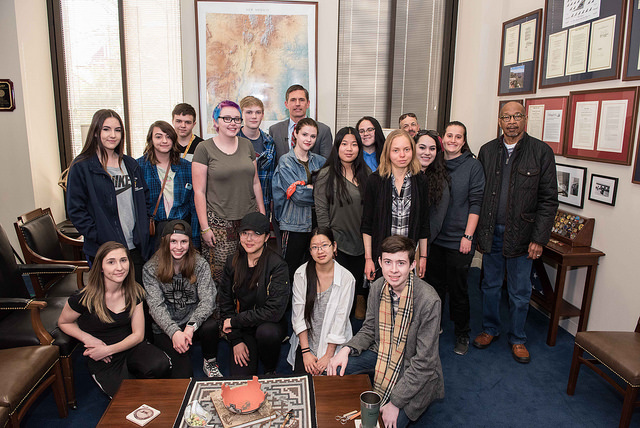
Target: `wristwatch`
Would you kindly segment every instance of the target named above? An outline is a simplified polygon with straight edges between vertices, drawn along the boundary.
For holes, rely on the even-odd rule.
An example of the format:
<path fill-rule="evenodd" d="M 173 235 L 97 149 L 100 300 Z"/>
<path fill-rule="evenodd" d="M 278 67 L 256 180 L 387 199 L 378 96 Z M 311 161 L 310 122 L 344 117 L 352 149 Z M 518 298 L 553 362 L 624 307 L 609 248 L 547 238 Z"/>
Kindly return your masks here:
<path fill-rule="evenodd" d="M 195 333 L 195 330 L 196 332 L 198 326 L 196 322 L 188 322 L 187 325 L 188 326 L 192 327 Z"/>
<path fill-rule="evenodd" d="M 464 234 L 463 237 L 470 241 L 473 241 L 473 235 L 470 235 Z"/>

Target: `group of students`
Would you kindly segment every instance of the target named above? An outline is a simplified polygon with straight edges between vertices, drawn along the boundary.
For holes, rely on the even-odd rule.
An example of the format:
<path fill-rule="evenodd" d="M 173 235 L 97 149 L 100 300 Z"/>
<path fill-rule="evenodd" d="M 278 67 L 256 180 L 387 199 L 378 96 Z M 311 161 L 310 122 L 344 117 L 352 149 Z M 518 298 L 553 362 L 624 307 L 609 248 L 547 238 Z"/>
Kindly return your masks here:
<path fill-rule="evenodd" d="M 439 295 L 437 321 L 440 326 L 440 304 L 448 291 L 457 340 L 455 352 L 464 354 L 469 341 L 469 303 L 466 285 L 484 186 L 484 171 L 468 148 L 466 127 L 458 121 L 448 124 L 441 139 L 436 131 L 418 131 L 414 137 L 399 128 L 385 138 L 377 119 L 365 116 L 354 126 L 338 130 L 327 159 L 313 150 L 319 131 L 318 123 L 308 117 L 296 121 L 292 134 L 293 148 L 277 159 L 273 138 L 259 129 L 264 107 L 258 98 L 247 97 L 239 104 L 223 100 L 212 113 L 216 136 L 204 141 L 192 134 L 196 116 L 192 107 L 182 103 L 173 111 L 173 125 L 159 120 L 149 127 L 144 155 L 136 161 L 125 154 L 123 120 L 112 109 L 95 112 L 83 149 L 71 165 L 67 186 L 69 218 L 84 237 L 84 250 L 92 265 L 86 288 L 70 298 L 59 320 L 60 329 L 83 342 L 91 373 L 107 395 L 113 396 L 121 380 L 128 377 L 192 377 L 190 350 L 195 338 L 202 340 L 203 370 L 209 376 L 222 376 L 216 361 L 220 330 L 231 344 L 230 375 L 257 374 L 259 361 L 265 373 L 274 372 L 288 328 L 285 312 L 291 307 L 291 346 L 287 360 L 295 371 L 316 374 L 335 371 L 329 363 L 353 334 L 349 319 L 354 299 L 365 308 L 367 304 L 365 281 L 380 279 L 386 270 L 381 265 L 385 239 L 395 235 L 409 238 L 417 255 L 406 253 L 418 276 L 433 286 Z M 269 213 L 281 234 L 281 255 L 267 245 L 270 234 Z M 258 111 L 259 120 L 246 121 L 253 109 Z M 145 335 L 145 311 L 153 333 Z M 347 365 L 339 359 L 333 366 Z M 369 288 L 380 294 L 380 286 Z M 387 283 L 387 277 L 373 284 Z"/>

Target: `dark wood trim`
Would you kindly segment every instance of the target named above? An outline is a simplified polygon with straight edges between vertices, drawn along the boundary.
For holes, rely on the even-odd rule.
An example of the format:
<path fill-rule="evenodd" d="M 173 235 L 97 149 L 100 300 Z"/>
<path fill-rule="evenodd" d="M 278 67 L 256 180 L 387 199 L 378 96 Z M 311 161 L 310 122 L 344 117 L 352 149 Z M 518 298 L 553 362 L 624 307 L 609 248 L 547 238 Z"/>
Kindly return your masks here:
<path fill-rule="evenodd" d="M 389 39 L 391 42 L 389 45 L 389 49 L 388 80 L 387 82 L 388 94 L 387 110 L 381 127 L 394 129 L 398 127 L 397 123 L 392 122 L 392 104 L 391 100 L 393 99 L 393 82 L 395 59 L 394 60 L 395 50 L 395 46 L 397 15 L 397 0 L 392 0 L 390 6 L 391 13 L 389 17 L 390 23 L 390 35 Z"/>
<path fill-rule="evenodd" d="M 55 108 L 61 171 L 63 171 L 69 166 L 73 159 L 71 147 L 71 139 L 70 120 L 68 114 L 69 108 L 66 83 L 66 72 L 64 58 L 64 53 L 62 31 L 62 20 L 59 0 L 47 0 L 47 8 L 51 59 Z"/>
<path fill-rule="evenodd" d="M 445 4 L 445 9 L 442 53 L 441 69 L 440 90 L 438 106 L 438 112 L 437 129 L 443 132 L 445 124 L 450 121 L 452 98 L 452 93 L 455 53 L 456 35 L 458 8 L 459 0 L 447 0 Z"/>
<path fill-rule="evenodd" d="M 129 115 L 129 103 L 127 79 L 126 56 L 125 37 L 124 14 L 124 0 L 118 0 L 118 14 L 119 32 L 120 54 L 121 63 L 120 67 L 121 71 L 123 102 L 123 108 L 125 127 L 125 148 L 124 153 L 132 156 L 131 137 L 131 133 L 130 129 L 131 121 Z"/>

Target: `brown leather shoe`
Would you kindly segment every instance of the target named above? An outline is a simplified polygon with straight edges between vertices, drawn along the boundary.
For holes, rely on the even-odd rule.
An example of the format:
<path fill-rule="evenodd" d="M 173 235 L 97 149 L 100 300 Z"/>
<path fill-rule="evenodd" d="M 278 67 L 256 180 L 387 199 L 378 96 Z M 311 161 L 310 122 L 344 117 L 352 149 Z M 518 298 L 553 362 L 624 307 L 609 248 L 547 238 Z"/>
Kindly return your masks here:
<path fill-rule="evenodd" d="M 357 320 L 364 320 L 366 315 L 366 310 L 367 302 L 364 295 L 357 295 L 356 298 L 356 306 L 354 315 Z"/>
<path fill-rule="evenodd" d="M 513 344 L 512 347 L 512 354 L 514 358 L 517 362 L 525 364 L 530 362 L 530 355 L 524 344 Z"/>
<path fill-rule="evenodd" d="M 484 349 L 488 347 L 492 342 L 498 340 L 499 336 L 494 336 L 489 334 L 485 332 L 482 332 L 474 339 L 473 344 L 476 348 L 480 349 Z"/>

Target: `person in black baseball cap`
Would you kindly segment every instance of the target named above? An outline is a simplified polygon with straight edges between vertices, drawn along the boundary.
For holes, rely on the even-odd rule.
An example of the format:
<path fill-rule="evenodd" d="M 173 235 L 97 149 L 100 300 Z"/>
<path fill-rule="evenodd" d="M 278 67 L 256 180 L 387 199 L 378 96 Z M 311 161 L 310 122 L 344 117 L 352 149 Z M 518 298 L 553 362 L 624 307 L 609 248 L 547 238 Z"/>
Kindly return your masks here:
<path fill-rule="evenodd" d="M 278 361 L 281 344 L 287 332 L 287 323 L 284 315 L 290 298 L 289 274 L 287 264 L 281 256 L 266 245 L 269 238 L 269 222 L 266 216 L 256 211 L 243 216 L 239 227 L 240 243 L 235 253 L 227 259 L 219 289 L 220 307 L 223 330 L 232 346 L 230 361 L 230 372 L 232 376 L 257 374 L 258 360 L 262 362 L 265 373 L 271 373 L 275 371 Z"/>
<path fill-rule="evenodd" d="M 219 330 L 219 325 L 212 315 L 215 307 L 217 291 L 207 261 L 195 250 L 191 236 L 191 226 L 184 220 L 171 220 L 164 227 L 161 233 L 158 250 L 145 265 L 143 271 L 143 281 L 150 314 L 153 320 L 152 327 L 155 345 L 161 349 L 171 358 L 172 366 L 171 377 L 176 378 L 186 378 L 193 377 L 193 368 L 191 362 L 191 348 L 195 339 L 200 339 L 204 358 L 203 371 L 209 377 L 222 377 L 217 362 L 217 353 Z"/>

